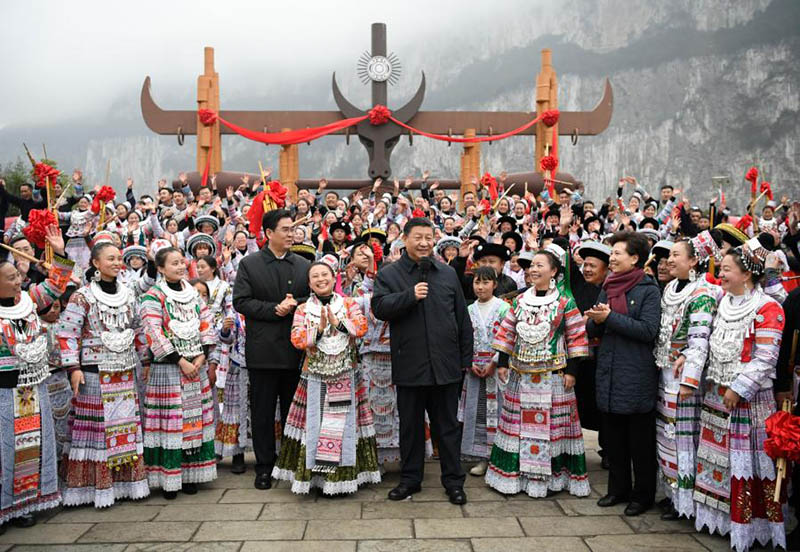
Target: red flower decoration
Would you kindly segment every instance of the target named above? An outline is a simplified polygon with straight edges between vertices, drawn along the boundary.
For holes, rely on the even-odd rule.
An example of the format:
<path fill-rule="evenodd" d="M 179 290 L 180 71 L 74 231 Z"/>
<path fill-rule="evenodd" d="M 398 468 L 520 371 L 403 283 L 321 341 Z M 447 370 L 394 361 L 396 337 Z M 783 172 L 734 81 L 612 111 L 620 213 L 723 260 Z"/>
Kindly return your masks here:
<path fill-rule="evenodd" d="M 218 116 L 214 111 L 207 109 L 199 109 L 198 112 L 199 119 L 201 123 L 205 126 L 209 126 L 215 123 L 218 117 Z"/>
<path fill-rule="evenodd" d="M 549 155 L 542 158 L 540 162 L 540 166 L 543 171 L 548 171 L 553 172 L 557 169 L 558 165 L 558 160 L 554 155 Z"/>
<path fill-rule="evenodd" d="M 768 437 L 764 443 L 764 449 L 768 456 L 773 459 L 784 458 L 792 462 L 796 462 L 800 461 L 800 417 L 794 416 L 788 412 L 781 410 L 769 416 L 766 421 L 766 430 Z"/>
<path fill-rule="evenodd" d="M 285 205 L 285 201 L 287 192 L 287 188 L 283 187 L 279 180 L 274 180 L 267 183 L 266 188 L 267 194 L 272 200 L 278 208 L 283 208 Z"/>
<path fill-rule="evenodd" d="M 412 213 L 412 217 L 417 218 L 425 218 L 425 213 L 422 209 L 416 208 L 418 209 L 414 209 Z"/>
<path fill-rule="evenodd" d="M 718 482 L 721 482 L 722 480 L 722 472 L 721 472 L 718 470 L 714 470 L 712 474 L 713 479 Z"/>
<path fill-rule="evenodd" d="M 757 182 L 759 174 L 756 167 L 751 167 L 747 172 L 745 176 L 746 180 L 751 182 L 751 194 L 755 194 L 757 187 Z"/>
<path fill-rule="evenodd" d="M 114 200 L 116 195 L 114 189 L 110 186 L 102 186 L 95 196 L 99 198 L 99 200 L 107 203 Z"/>
<path fill-rule="evenodd" d="M 540 450 L 539 446 L 535 445 L 531 445 L 530 450 L 532 454 L 538 454 Z"/>
<path fill-rule="evenodd" d="M 376 263 L 381 262 L 383 258 L 383 249 L 379 242 L 372 242 L 371 246 L 373 253 L 374 259 Z"/>
<path fill-rule="evenodd" d="M 559 110 L 554 109 L 552 110 L 546 110 L 542 115 L 542 122 L 548 127 L 552 127 L 558 122 L 560 114 Z"/>
<path fill-rule="evenodd" d="M 39 188 L 44 188 L 49 177 L 51 184 L 55 184 L 57 178 L 60 174 L 60 171 L 53 167 L 45 163 L 40 162 L 35 164 L 33 171 L 36 182 L 36 186 Z"/>
<path fill-rule="evenodd" d="M 482 214 L 487 215 L 491 212 L 492 208 L 490 202 L 486 199 L 482 199 L 478 205 L 478 209 Z"/>
<path fill-rule="evenodd" d="M 23 229 L 23 233 L 28 240 L 39 249 L 44 249 L 46 243 L 45 239 L 47 227 L 51 225 L 58 225 L 55 215 L 51 211 L 44 209 L 34 209 L 29 212 L 28 219 L 28 225 Z"/>
<path fill-rule="evenodd" d="M 753 223 L 753 218 L 749 213 L 740 218 L 736 225 L 737 229 L 744 231 Z"/>
<path fill-rule="evenodd" d="M 772 201 L 774 196 L 771 188 L 771 184 L 769 182 L 763 181 L 761 182 L 759 194 L 760 193 L 766 193 L 768 200 Z"/>
<path fill-rule="evenodd" d="M 386 106 L 378 104 L 371 109 L 368 113 L 370 124 L 375 125 L 380 125 L 384 124 L 389 121 L 391 116 L 391 112 Z"/>

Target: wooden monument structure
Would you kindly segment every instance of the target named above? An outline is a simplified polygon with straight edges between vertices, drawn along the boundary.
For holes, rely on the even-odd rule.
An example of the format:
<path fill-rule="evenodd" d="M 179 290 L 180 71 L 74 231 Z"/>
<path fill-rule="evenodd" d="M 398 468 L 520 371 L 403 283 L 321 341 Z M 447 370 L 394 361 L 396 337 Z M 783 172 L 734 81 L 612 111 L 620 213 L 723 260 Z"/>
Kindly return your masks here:
<path fill-rule="evenodd" d="M 197 183 L 209 159 L 210 173 L 218 173 L 218 185 L 224 186 L 237 180 L 242 172 L 224 173 L 222 163 L 222 135 L 235 133 L 217 121 L 207 127 L 200 123 L 198 109 L 210 109 L 239 126 L 258 131 L 277 132 L 320 126 L 363 114 L 367 111 L 351 104 L 340 91 L 334 74 L 332 80 L 333 95 L 339 111 L 302 111 L 280 110 L 232 111 L 222 109 L 220 98 L 220 79 L 215 67 L 213 47 L 206 47 L 204 53 L 204 71 L 197 80 L 197 110 L 163 110 L 154 101 L 150 92 L 150 76 L 146 77 L 141 92 L 141 107 L 144 121 L 151 130 L 161 135 L 176 135 L 181 145 L 186 135 L 197 135 L 197 173 L 189 179 Z M 418 91 L 404 106 L 392 110 L 393 116 L 413 127 L 428 132 L 468 138 L 497 135 L 520 127 L 546 111 L 558 108 L 558 83 L 550 49 L 541 51 L 541 67 L 535 82 L 535 111 L 420 111 L 425 92 L 425 75 L 423 71 Z M 391 175 L 390 157 L 393 148 L 404 134 L 413 145 L 414 133 L 392 123 L 374 127 L 366 121 L 332 134 L 344 135 L 349 145 L 351 136 L 357 136 L 367 151 L 369 158 L 368 180 L 329 180 L 329 189 L 354 189 L 370 185 L 377 178 L 388 179 Z M 364 83 L 371 85 L 372 105 L 389 105 L 388 86 L 396 82 L 400 69 L 396 56 L 386 50 L 386 24 L 373 23 L 370 50 L 359 60 L 358 71 Z M 602 98 L 592 111 L 560 112 L 556 135 L 569 136 L 575 144 L 579 136 L 597 135 L 607 128 L 613 112 L 613 92 L 607 78 Z M 538 122 L 519 134 L 534 136 L 533 172 L 509 175 L 507 182 L 528 182 L 533 192 L 540 190 L 543 182 L 539 161 L 550 152 L 552 131 Z M 440 180 L 442 189 L 460 189 L 462 194 L 472 189 L 472 180 L 481 176 L 481 143 L 467 141 L 462 147 L 459 180 Z M 294 198 L 299 187 L 316 187 L 318 180 L 300 180 L 298 145 L 280 146 L 278 178 Z M 575 182 L 570 175 L 558 172 L 554 179 Z"/>

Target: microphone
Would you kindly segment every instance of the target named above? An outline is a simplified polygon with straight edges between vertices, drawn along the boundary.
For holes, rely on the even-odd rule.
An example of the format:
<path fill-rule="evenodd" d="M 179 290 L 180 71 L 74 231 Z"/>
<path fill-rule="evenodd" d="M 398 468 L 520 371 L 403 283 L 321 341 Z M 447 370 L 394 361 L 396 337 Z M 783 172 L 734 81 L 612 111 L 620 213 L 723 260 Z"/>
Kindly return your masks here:
<path fill-rule="evenodd" d="M 418 262 L 419 270 L 420 270 L 419 281 L 421 283 L 427 282 L 428 273 L 432 265 L 432 260 L 430 256 L 426 256 L 420 258 Z"/>

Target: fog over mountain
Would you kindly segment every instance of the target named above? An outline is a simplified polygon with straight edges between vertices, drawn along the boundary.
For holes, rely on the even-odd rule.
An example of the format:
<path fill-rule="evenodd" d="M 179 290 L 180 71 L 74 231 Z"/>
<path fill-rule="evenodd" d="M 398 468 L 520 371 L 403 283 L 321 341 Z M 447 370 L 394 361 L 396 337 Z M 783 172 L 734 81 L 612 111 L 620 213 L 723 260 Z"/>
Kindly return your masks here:
<path fill-rule="evenodd" d="M 42 52 L 27 48 L 21 31 L 0 40 L 5 60 L 11 54 L 17 64 L 6 71 L 6 107 L 0 110 L 0 163 L 22 156 L 22 140 L 39 152 L 43 141 L 62 169 L 82 167 L 90 183 L 103 181 L 107 159 L 112 159 L 112 182 L 119 188 L 126 176 L 133 176 L 138 186 L 154 187 L 157 179 L 195 168 L 195 142 L 190 136 L 181 148 L 174 137 L 158 137 L 144 126 L 139 107 L 141 84 L 147 74 L 153 76 L 153 97 L 164 109 L 193 109 L 197 76 L 202 70 L 202 45 L 216 46 L 223 109 L 335 109 L 329 79 L 334 70 L 345 95 L 358 106 L 369 107 L 369 88 L 357 80 L 356 61 L 369 46 L 371 21 L 388 23 L 388 48 L 399 57 L 404 68 L 400 82 L 390 89 L 389 108 L 401 106 L 417 88 L 422 69 L 427 74 L 427 93 L 422 109 L 532 110 L 541 48 L 552 48 L 561 110 L 589 110 L 599 101 L 606 76 L 614 88 L 614 114 L 609 128 L 597 137 L 582 137 L 574 148 L 566 138 L 560 141 L 561 167 L 585 182 L 590 196 L 599 199 L 611 193 L 620 174 L 632 174 L 654 191 L 663 181 L 688 190 L 693 201 L 706 202 L 714 174 L 732 176 L 731 198 L 745 187 L 742 175 L 755 162 L 780 194 L 800 196 L 800 2 L 789 0 L 572 0 L 559 2 L 495 2 L 490 6 L 466 7 L 465 3 L 445 2 L 433 9 L 420 2 L 402 10 L 394 3 L 300 3 L 271 18 L 269 9 L 238 5 L 199 26 L 207 32 L 192 33 L 196 4 L 175 3 L 151 30 L 144 15 L 159 19 L 158 4 L 143 2 L 134 15 L 95 6 L 99 12 L 66 16 L 58 31 L 69 37 L 62 53 L 57 40 Z M 300 177 L 366 178 L 366 152 L 356 139 L 347 147 L 342 137 L 330 137 L 300 147 Z M 398 177 L 428 169 L 441 177 L 458 178 L 460 148 L 417 137 L 412 147 L 403 138 L 392 156 L 392 170 Z M 519 172 L 533 169 L 533 138 L 518 137 L 482 147 L 483 170 Z M 258 159 L 277 169 L 277 147 L 266 147 L 234 136 L 222 138 L 224 170 L 256 171 Z M 11 8 L 18 21 L 38 6 L 26 4 Z M 112 28 L 104 34 L 85 30 L 86 21 Z M 43 81 L 40 73 L 50 67 L 57 77 Z"/>

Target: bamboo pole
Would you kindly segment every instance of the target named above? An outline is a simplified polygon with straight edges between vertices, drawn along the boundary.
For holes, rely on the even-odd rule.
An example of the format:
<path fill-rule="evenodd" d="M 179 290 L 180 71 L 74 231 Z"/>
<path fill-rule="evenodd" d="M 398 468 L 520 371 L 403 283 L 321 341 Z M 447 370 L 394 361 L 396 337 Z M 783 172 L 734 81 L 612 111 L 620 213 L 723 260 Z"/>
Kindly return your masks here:
<path fill-rule="evenodd" d="M 35 264 L 42 263 L 43 261 L 35 257 L 6 244 L 0 242 L 0 246 L 16 255 L 17 255 Z M 48 262 L 44 262 L 43 265 L 45 268 L 49 270 L 50 266 Z"/>
<path fill-rule="evenodd" d="M 52 201 L 51 186 L 50 177 L 46 177 L 46 187 L 47 207 L 48 211 L 49 211 L 55 215 L 53 206 Z M 45 244 L 45 258 L 48 263 L 52 263 L 53 258 L 53 254 L 52 247 L 49 242 Z"/>

